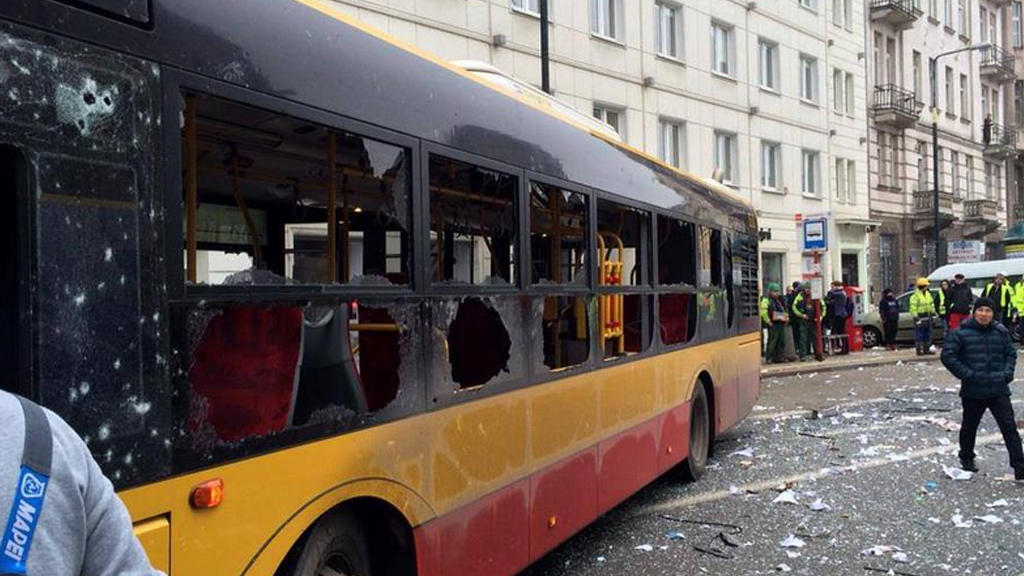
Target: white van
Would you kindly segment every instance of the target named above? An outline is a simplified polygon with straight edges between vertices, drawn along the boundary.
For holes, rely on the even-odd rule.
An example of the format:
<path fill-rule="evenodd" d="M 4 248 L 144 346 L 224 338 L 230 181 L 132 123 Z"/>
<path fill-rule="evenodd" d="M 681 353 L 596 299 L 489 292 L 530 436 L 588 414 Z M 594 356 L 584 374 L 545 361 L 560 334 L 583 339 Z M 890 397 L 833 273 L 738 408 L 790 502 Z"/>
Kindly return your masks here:
<path fill-rule="evenodd" d="M 966 283 L 974 289 L 976 293 L 984 289 L 987 284 L 991 282 L 998 273 L 1004 273 L 1009 280 L 1015 281 L 1024 274 L 1024 259 L 1006 259 L 974 263 L 948 264 L 935 270 L 927 278 L 934 287 L 942 280 L 952 280 L 954 275 L 959 273 L 964 275 Z"/>

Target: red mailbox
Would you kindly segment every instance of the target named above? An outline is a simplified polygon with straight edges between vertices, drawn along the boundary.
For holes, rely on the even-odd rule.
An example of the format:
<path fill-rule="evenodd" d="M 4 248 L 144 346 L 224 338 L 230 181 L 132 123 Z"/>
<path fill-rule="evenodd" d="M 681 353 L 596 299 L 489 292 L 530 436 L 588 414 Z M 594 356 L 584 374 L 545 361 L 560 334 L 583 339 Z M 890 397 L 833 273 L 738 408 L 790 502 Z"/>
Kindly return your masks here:
<path fill-rule="evenodd" d="M 849 346 L 849 351 L 853 352 L 862 351 L 864 347 L 863 342 L 863 329 L 861 325 L 862 320 L 865 313 L 864 292 L 862 288 L 854 286 L 845 286 L 844 289 L 848 299 L 853 303 L 853 313 L 846 318 L 846 330 Z"/>

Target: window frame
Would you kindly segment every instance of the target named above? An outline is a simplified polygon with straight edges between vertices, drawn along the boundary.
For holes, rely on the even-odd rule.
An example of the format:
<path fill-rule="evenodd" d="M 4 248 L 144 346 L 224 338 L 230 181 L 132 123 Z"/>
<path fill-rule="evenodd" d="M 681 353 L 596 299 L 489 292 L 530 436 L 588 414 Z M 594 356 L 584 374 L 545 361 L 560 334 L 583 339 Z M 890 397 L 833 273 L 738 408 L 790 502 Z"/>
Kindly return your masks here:
<path fill-rule="evenodd" d="M 592 246 L 596 231 L 596 209 L 597 195 L 594 189 L 555 177 L 530 170 L 524 170 L 524 176 L 526 184 L 524 193 L 529 194 L 530 189 L 529 185 L 534 182 L 547 186 L 557 187 L 573 193 L 584 195 L 587 201 L 587 250 L 590 260 L 594 260 L 593 255 L 596 251 L 596 246 Z M 534 284 L 532 277 L 532 250 L 531 243 L 527 241 L 522 251 L 528 264 L 529 278 L 524 278 L 526 285 L 523 291 L 529 295 L 551 295 L 555 293 L 562 295 L 583 295 L 594 294 L 596 287 L 596 267 L 594 262 L 589 262 L 587 266 L 587 281 L 584 285 L 568 284 Z M 524 238 L 529 238 L 532 232 L 528 202 L 519 202 L 524 206 L 526 229 Z"/>
<path fill-rule="evenodd" d="M 351 284 L 329 283 L 289 285 L 249 285 L 245 286 L 205 285 L 190 285 L 186 282 L 184 246 L 185 207 L 183 199 L 184 179 L 182 172 L 184 157 L 180 131 L 172 128 L 163 130 L 165 165 L 163 176 L 166 187 L 165 196 L 166 245 L 163 254 L 166 264 L 167 297 L 172 306 L 204 300 L 210 303 L 273 302 L 329 302 L 361 295 L 381 298 L 411 295 L 423 286 L 416 269 L 420 268 L 417 226 L 422 225 L 411 216 L 419 209 L 421 182 L 421 140 L 352 119 L 183 71 L 175 71 L 165 77 L 163 112 L 166 118 L 174 118 L 173 126 L 177 126 L 184 113 L 184 95 L 190 93 L 212 97 L 234 104 L 257 109 L 317 125 L 335 131 L 346 132 L 405 149 L 410 164 L 408 173 L 410 204 L 409 230 L 412 272 L 407 285 L 371 287 Z"/>
<path fill-rule="evenodd" d="M 534 0 L 509 0 L 509 5 L 511 12 L 524 15 L 535 18 L 540 18 L 540 4 L 548 0 L 536 0 L 538 6 L 538 10 L 534 11 L 527 7 L 521 6 L 516 6 L 516 2 L 528 4 Z M 550 19 L 550 12 L 551 6 L 549 6 L 549 21 Z"/>
<path fill-rule="evenodd" d="M 655 0 L 655 52 L 656 56 L 678 62 L 684 61 L 685 47 L 683 14 L 684 10 L 681 4 L 665 0 Z M 671 32 L 676 54 L 672 54 L 664 50 L 666 40 L 665 35 L 664 11 L 674 11 L 674 25 Z"/>
<path fill-rule="evenodd" d="M 623 21 L 625 16 L 624 11 L 623 0 L 590 0 L 588 8 L 590 23 L 589 29 L 591 36 L 620 45 L 625 45 L 624 34 L 625 30 Z M 601 17 L 604 8 L 609 8 L 610 10 L 607 16 Z M 602 23 L 604 23 L 607 30 L 602 30 Z"/>
<path fill-rule="evenodd" d="M 775 193 L 784 193 L 784 185 L 782 169 L 782 144 L 777 141 L 761 139 L 761 190 Z M 770 185 L 766 181 L 766 177 L 767 155 L 768 149 L 774 149 L 773 162 L 774 177 L 775 183 Z"/>
<path fill-rule="evenodd" d="M 712 64 L 711 68 L 712 74 L 732 79 L 736 78 L 736 63 L 735 26 L 720 20 L 714 19 L 711 22 L 711 48 Z M 724 63 L 726 71 L 719 70 L 719 66 L 722 62 L 718 53 L 717 33 L 718 29 L 722 31 L 724 35 L 724 47 L 726 51 Z"/>
<path fill-rule="evenodd" d="M 625 120 L 626 107 L 610 104 L 595 100 L 592 104 L 592 109 L 601 111 L 600 117 L 596 115 L 592 114 L 593 117 L 603 122 L 613 129 L 622 141 L 625 141 L 625 135 L 626 131 Z M 613 126 L 607 122 L 607 116 L 608 112 L 613 112 L 617 114 L 618 118 L 617 127 Z"/>
<path fill-rule="evenodd" d="M 417 236 L 421 248 L 418 258 L 414 257 L 417 267 L 416 274 L 426 293 L 437 295 L 463 294 L 467 296 L 505 294 L 524 290 L 525 266 L 529 266 L 529 261 L 524 259 L 525 233 L 528 237 L 528 213 L 524 215 L 526 204 L 523 200 L 528 190 L 525 186 L 525 171 L 505 163 L 428 141 L 423 141 L 420 152 L 420 193 L 419 232 Z M 514 261 L 516 273 L 515 281 L 505 285 L 485 285 L 451 282 L 444 280 L 439 283 L 432 279 L 430 273 L 430 212 L 429 167 L 431 155 L 437 155 L 492 171 L 499 172 L 517 178 L 516 214 L 519 220 L 516 227 L 518 239 L 515 246 L 516 254 Z"/>
<path fill-rule="evenodd" d="M 656 335 L 652 347 L 656 346 L 659 351 L 675 350 L 690 347 L 700 342 L 699 319 L 695 316 L 693 320 L 693 333 L 687 341 L 678 343 L 666 344 L 661 338 L 661 296 L 681 294 L 690 294 L 694 299 L 693 306 L 695 313 L 699 313 L 699 305 L 700 283 L 699 226 L 707 224 L 689 215 L 685 216 L 665 210 L 654 210 L 652 218 L 654 224 L 652 238 L 655 242 L 661 232 L 658 227 L 659 219 L 663 218 L 684 223 L 693 227 L 693 260 L 696 266 L 695 273 L 695 283 L 692 287 L 681 284 L 662 284 L 655 273 L 653 278 L 654 300 L 654 307 L 652 320 Z M 660 256 L 655 245 L 652 249 L 652 254 L 655 271 L 660 265 Z"/>
<path fill-rule="evenodd" d="M 778 43 L 763 37 L 758 37 L 758 76 L 757 80 L 759 88 L 776 94 L 780 94 L 780 88 L 779 86 L 781 77 L 780 70 L 779 45 Z M 766 62 L 769 68 L 771 69 L 766 70 Z"/>
<path fill-rule="evenodd" d="M 687 165 L 686 134 L 687 122 L 668 117 L 662 116 L 658 118 L 658 155 L 661 160 L 668 165 L 678 169 L 685 169 Z M 671 127 L 678 129 L 674 144 L 677 158 L 677 163 L 674 164 L 666 155 L 666 145 L 669 139 L 666 136 L 666 130 Z"/>
<path fill-rule="evenodd" d="M 801 194 L 805 197 L 818 199 L 822 199 L 821 180 L 821 152 L 817 150 L 806 148 L 801 148 Z M 809 190 L 809 184 L 813 186 L 813 189 Z"/>
<path fill-rule="evenodd" d="M 813 56 L 803 53 L 799 53 L 799 84 L 800 88 L 799 97 L 801 102 L 807 104 L 815 106 L 819 106 L 820 97 L 820 82 L 819 59 Z M 808 78 L 805 77 L 805 72 L 809 72 L 811 76 L 810 80 L 811 86 L 807 85 Z M 805 94 L 805 89 L 809 89 L 811 94 Z"/>
<path fill-rule="evenodd" d="M 722 130 L 713 130 L 713 150 L 714 168 L 721 170 L 719 154 L 719 138 L 723 137 L 728 139 L 728 159 L 729 171 L 723 169 L 722 174 L 722 183 L 728 186 L 738 186 L 739 173 L 738 154 L 738 134 L 734 132 Z"/>

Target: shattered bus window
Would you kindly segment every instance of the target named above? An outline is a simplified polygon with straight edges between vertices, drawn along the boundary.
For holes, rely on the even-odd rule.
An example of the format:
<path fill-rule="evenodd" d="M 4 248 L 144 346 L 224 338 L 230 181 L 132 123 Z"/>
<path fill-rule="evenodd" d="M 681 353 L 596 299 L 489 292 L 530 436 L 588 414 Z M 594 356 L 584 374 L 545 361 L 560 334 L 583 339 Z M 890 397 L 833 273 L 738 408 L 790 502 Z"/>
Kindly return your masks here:
<path fill-rule="evenodd" d="M 687 343 L 692 339 L 696 332 L 697 308 L 697 299 L 695 293 L 669 293 L 659 295 L 659 325 L 661 341 L 667 345 L 673 345 Z"/>
<path fill-rule="evenodd" d="M 517 211 L 518 179 L 510 175 L 441 156 L 431 154 L 429 167 L 430 189 L 430 226 L 432 278 L 435 283 L 448 282 L 476 284 L 505 285 L 516 284 L 515 268 L 519 219 Z"/>
<path fill-rule="evenodd" d="M 657 244 L 658 258 L 658 285 L 680 285 L 692 287 L 697 286 L 697 265 L 695 259 L 696 250 L 695 233 L 695 224 L 659 215 L 658 220 L 658 240 Z"/>
<path fill-rule="evenodd" d="M 217 306 L 197 306 L 181 314 L 173 324 L 186 332 L 188 357 L 181 360 L 186 368 L 178 385 L 184 403 L 182 428 L 188 449 L 205 453 L 245 441 L 272 436 L 307 427 L 318 428 L 323 432 L 344 431 L 359 425 L 389 406 L 401 395 L 401 386 L 417 356 L 411 328 L 418 315 L 418 303 L 393 304 L 353 301 L 305 307 L 270 304 L 245 304 Z"/>
<path fill-rule="evenodd" d="M 586 285 L 589 262 L 587 256 L 588 249 L 587 242 L 588 200 L 586 195 L 533 181 L 530 186 L 530 213 L 532 280 L 533 284 L 569 284 Z"/>
<path fill-rule="evenodd" d="M 251 268 L 268 270 L 302 284 L 357 283 L 363 285 L 409 285 L 410 232 L 409 155 L 404 148 L 275 113 L 207 96 L 186 96 L 186 118 L 182 128 L 182 148 L 186 167 L 193 161 L 197 173 L 195 241 L 195 271 L 186 275 L 194 283 L 217 285 L 234 272 Z M 195 115 L 195 140 L 191 142 L 187 125 Z M 186 220 L 185 241 L 187 273 L 189 229 Z"/>
<path fill-rule="evenodd" d="M 485 385 L 521 379 L 525 372 L 527 353 L 522 319 L 528 315 L 529 299 L 517 296 L 502 297 L 472 297 L 434 301 L 429 304 L 433 326 L 430 352 L 435 375 L 438 381 L 446 383 L 444 393 L 449 396 L 454 392 L 477 389 Z"/>
<path fill-rule="evenodd" d="M 582 365 L 589 359 L 590 346 L 587 298 L 575 296 L 548 296 L 543 298 L 543 306 L 541 320 L 543 327 L 543 355 L 544 365 L 555 371 Z"/>

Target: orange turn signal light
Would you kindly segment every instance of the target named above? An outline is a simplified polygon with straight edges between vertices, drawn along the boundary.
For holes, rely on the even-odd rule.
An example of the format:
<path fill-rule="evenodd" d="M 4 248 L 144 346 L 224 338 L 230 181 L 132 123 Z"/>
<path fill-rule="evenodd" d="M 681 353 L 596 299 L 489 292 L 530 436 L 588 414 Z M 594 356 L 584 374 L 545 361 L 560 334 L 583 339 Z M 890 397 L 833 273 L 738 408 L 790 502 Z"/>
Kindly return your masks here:
<path fill-rule="evenodd" d="M 217 507 L 222 503 L 224 496 L 224 482 L 219 477 L 196 485 L 192 490 L 190 494 L 189 501 L 191 507 L 197 509 L 207 509 Z"/>

